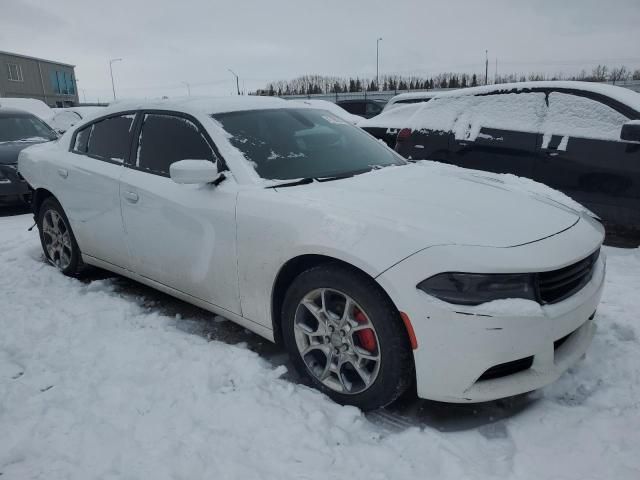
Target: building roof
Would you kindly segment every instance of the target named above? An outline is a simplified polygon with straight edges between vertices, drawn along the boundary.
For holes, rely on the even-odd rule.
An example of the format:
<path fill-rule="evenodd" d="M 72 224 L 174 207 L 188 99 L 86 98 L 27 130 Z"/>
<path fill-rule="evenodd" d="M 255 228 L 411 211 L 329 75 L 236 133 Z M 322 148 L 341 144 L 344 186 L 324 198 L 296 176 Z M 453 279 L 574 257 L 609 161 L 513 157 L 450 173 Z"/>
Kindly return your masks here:
<path fill-rule="evenodd" d="M 0 55 L 4 54 L 17 57 L 34 60 L 44 62 L 75 68 L 75 65 L 41 58 L 25 55 L 13 52 L 4 51 L 0 50 Z"/>

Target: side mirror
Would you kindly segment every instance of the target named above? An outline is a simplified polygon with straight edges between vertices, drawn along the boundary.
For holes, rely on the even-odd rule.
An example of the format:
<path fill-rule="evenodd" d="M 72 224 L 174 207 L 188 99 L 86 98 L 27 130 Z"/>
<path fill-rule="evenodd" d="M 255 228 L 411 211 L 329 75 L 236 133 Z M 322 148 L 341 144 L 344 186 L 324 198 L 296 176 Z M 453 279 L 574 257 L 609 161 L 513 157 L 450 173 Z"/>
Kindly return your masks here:
<path fill-rule="evenodd" d="M 622 127 L 620 138 L 623 140 L 640 142 L 640 120 L 636 120 L 625 123 Z"/>
<path fill-rule="evenodd" d="M 198 184 L 214 182 L 219 176 L 217 165 L 211 161 L 205 160 L 188 159 L 175 162 L 170 165 L 170 178 L 175 182 L 179 184 Z"/>

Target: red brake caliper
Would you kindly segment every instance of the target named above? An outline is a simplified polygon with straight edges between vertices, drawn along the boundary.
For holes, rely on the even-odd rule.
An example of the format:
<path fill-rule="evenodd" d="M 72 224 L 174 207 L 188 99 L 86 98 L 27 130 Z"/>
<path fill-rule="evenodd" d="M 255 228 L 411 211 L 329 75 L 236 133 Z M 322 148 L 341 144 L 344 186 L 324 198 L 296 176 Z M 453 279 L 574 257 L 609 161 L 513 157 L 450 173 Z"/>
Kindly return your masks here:
<path fill-rule="evenodd" d="M 365 330 L 360 330 L 355 333 L 361 347 L 370 352 L 374 352 L 376 349 L 376 341 L 374 333 L 371 329 L 363 329 Z M 356 309 L 355 311 L 354 318 L 359 324 L 366 324 L 367 320 L 365 316 L 361 311 Z"/>

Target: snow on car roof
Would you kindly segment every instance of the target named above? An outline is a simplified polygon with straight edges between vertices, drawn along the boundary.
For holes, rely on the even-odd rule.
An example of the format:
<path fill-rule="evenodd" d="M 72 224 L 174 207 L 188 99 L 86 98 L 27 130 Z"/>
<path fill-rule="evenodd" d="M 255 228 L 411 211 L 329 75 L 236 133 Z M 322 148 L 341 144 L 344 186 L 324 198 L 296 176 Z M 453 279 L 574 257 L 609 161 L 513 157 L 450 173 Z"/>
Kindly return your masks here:
<path fill-rule="evenodd" d="M 412 103 L 410 104 L 401 104 L 392 109 L 385 110 L 379 114 L 369 119 L 362 119 L 357 125 L 362 128 L 368 127 L 381 128 L 403 128 L 408 126 L 408 120 L 423 107 L 424 103 Z"/>
<path fill-rule="evenodd" d="M 440 93 L 440 91 L 423 91 L 419 92 L 411 92 L 403 93 L 396 95 L 389 100 L 389 103 L 394 103 L 402 100 L 415 99 L 432 98 Z"/>
<path fill-rule="evenodd" d="M 329 111 L 340 118 L 353 124 L 358 124 L 363 118 L 348 112 L 338 105 L 328 100 L 314 99 L 293 99 L 288 101 L 289 103 L 299 107 L 321 109 Z"/>
<path fill-rule="evenodd" d="M 16 98 L 4 97 L 0 99 L 0 108 L 12 108 L 28 112 L 38 117 L 46 122 L 54 116 L 53 110 L 41 100 L 29 98 Z"/>
<path fill-rule="evenodd" d="M 546 89 L 567 89 L 584 91 L 603 95 L 626 105 L 640 112 L 640 94 L 629 89 L 617 86 L 593 82 L 571 81 L 532 81 L 530 82 L 522 82 L 488 85 L 454 90 L 450 91 L 436 92 L 435 98 L 452 97 L 476 95 L 508 90 Z"/>
<path fill-rule="evenodd" d="M 239 96 L 219 97 L 207 96 L 205 97 L 182 97 L 167 99 L 152 99 L 124 100 L 113 102 L 103 110 L 105 114 L 127 110 L 150 109 L 160 109 L 173 110 L 195 114 L 212 114 L 235 111 L 290 107 L 287 101 L 276 97 L 254 96 Z"/>

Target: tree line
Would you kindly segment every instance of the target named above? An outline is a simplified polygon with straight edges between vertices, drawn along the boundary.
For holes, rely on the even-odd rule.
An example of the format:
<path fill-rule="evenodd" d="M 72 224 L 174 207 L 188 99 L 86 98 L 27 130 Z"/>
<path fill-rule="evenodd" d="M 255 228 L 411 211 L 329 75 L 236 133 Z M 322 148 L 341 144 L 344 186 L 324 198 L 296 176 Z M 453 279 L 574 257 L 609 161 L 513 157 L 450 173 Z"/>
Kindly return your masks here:
<path fill-rule="evenodd" d="M 485 76 L 474 73 L 458 73 L 448 72 L 429 77 L 393 75 L 382 75 L 377 86 L 375 78 L 344 77 L 317 75 L 303 75 L 291 80 L 282 80 L 269 83 L 266 88 L 257 90 L 254 94 L 276 96 L 345 93 L 371 91 L 398 91 L 423 90 L 447 88 L 463 88 L 485 84 Z M 613 84 L 631 79 L 640 81 L 640 68 L 632 72 L 625 66 L 610 68 L 605 65 L 598 65 L 590 72 L 583 70 L 576 75 L 566 76 L 562 74 L 556 74 L 552 75 L 540 73 L 491 75 L 487 79 L 488 83 L 504 83 L 547 80 L 573 80 L 599 82 L 611 81 Z"/>

